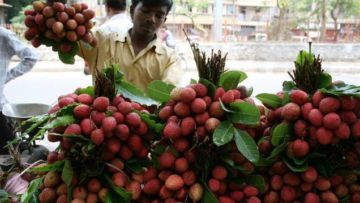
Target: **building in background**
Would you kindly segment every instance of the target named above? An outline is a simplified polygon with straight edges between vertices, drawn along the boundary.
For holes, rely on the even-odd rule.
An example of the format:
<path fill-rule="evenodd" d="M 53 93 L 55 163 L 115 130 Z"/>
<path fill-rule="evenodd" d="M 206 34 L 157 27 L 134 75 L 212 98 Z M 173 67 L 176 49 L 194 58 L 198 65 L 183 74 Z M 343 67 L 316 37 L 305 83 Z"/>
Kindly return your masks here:
<path fill-rule="evenodd" d="M 222 0 L 222 29 L 223 37 L 222 41 L 244 41 L 252 39 L 263 40 L 267 38 L 267 30 L 277 10 L 277 0 Z M 166 23 L 177 37 L 184 37 L 183 29 L 192 36 L 198 36 L 206 40 L 210 39 L 211 31 L 214 20 L 214 0 L 209 0 L 206 6 L 194 7 L 190 6 L 187 1 L 181 1 L 177 3 L 172 11 L 169 15 Z"/>

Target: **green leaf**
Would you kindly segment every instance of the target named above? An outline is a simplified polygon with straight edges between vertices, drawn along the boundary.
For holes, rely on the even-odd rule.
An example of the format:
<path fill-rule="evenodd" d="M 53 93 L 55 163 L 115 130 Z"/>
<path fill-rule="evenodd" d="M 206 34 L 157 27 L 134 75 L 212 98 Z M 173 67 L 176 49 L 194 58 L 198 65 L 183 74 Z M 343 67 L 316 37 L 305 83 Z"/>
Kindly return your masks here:
<path fill-rule="evenodd" d="M 33 194 L 37 191 L 41 184 L 42 184 L 44 177 L 43 177 L 36 179 L 32 180 L 27 190 L 21 197 L 21 202 L 24 203 L 29 203 L 29 202 L 32 198 Z"/>
<path fill-rule="evenodd" d="M 78 95 L 83 94 L 87 94 L 93 97 L 95 96 L 95 91 L 93 86 L 87 86 L 89 87 L 78 89 L 77 89 L 75 93 Z"/>
<path fill-rule="evenodd" d="M 320 83 L 318 89 L 329 87 L 332 83 L 332 76 L 330 74 L 326 73 L 323 72 L 321 75 L 320 79 Z"/>
<path fill-rule="evenodd" d="M 274 148 L 270 154 L 271 155 L 267 158 L 268 160 L 276 158 L 279 154 L 280 154 L 286 149 L 288 144 L 288 140 L 285 141 L 284 139 L 284 142 L 279 145 L 278 145 Z"/>
<path fill-rule="evenodd" d="M 329 160 L 325 158 L 326 159 L 322 159 L 312 160 L 312 162 L 311 162 L 317 170 L 321 175 L 327 177 L 331 177 L 333 174 L 335 169 L 333 165 L 329 162 Z"/>
<path fill-rule="evenodd" d="M 74 175 L 73 169 L 71 165 L 71 162 L 69 160 L 65 160 L 65 164 L 63 169 L 62 172 L 62 179 L 67 186 L 70 186 L 73 178 L 73 173 Z"/>
<path fill-rule="evenodd" d="M 303 163 L 305 164 L 299 165 L 295 165 L 297 164 L 292 161 L 292 160 L 285 156 L 283 156 L 283 159 L 282 159 L 285 164 L 291 171 L 296 172 L 303 172 L 307 170 L 308 168 L 308 162 Z"/>
<path fill-rule="evenodd" d="M 289 103 L 290 102 L 291 102 L 290 96 L 288 92 L 284 92 L 283 98 L 282 101 L 282 106 L 283 106 Z"/>
<path fill-rule="evenodd" d="M 0 203 L 10 203 L 9 197 L 8 193 L 4 190 L 0 189 Z"/>
<path fill-rule="evenodd" d="M 32 171 L 35 172 L 43 172 L 54 171 L 58 171 L 62 170 L 62 169 L 64 165 L 64 161 L 57 161 L 51 164 L 48 164 L 44 166 L 38 167 L 34 167 L 30 170 Z"/>
<path fill-rule="evenodd" d="M 305 164 L 308 160 L 307 157 L 302 158 L 292 157 L 293 162 L 297 165 L 301 165 Z"/>
<path fill-rule="evenodd" d="M 162 103 L 166 102 L 170 100 L 170 95 L 171 91 L 176 87 L 174 85 L 165 83 L 165 82 L 159 80 L 155 80 L 148 85 L 147 90 L 147 95 L 151 98 Z"/>
<path fill-rule="evenodd" d="M 247 77 L 246 73 L 245 73 L 241 71 L 226 71 L 220 75 L 219 86 L 224 88 L 225 90 L 236 89 L 239 83 L 246 79 Z"/>
<path fill-rule="evenodd" d="M 70 52 L 63 52 L 59 51 L 58 54 L 59 58 L 63 63 L 68 64 L 74 64 L 75 62 L 75 56 L 78 52 L 79 48 L 79 45 L 77 43 L 73 42 L 74 43 L 71 43 L 72 48 Z"/>
<path fill-rule="evenodd" d="M 262 193 L 265 191 L 265 181 L 263 176 L 259 175 L 248 175 L 243 178 L 245 178 L 245 182 L 249 185 L 251 185 L 257 188 L 261 194 Z"/>
<path fill-rule="evenodd" d="M 57 117 L 53 120 L 45 125 L 44 128 L 49 129 L 55 128 L 58 127 L 65 126 L 75 123 L 76 120 L 75 119 L 73 115 L 63 115 L 65 116 Z"/>
<path fill-rule="evenodd" d="M 230 104 L 230 109 L 234 112 L 230 112 L 230 117 L 233 123 L 239 123 L 247 125 L 255 125 L 259 123 L 260 117 L 260 113 L 259 109 L 255 105 L 245 102 L 234 102 Z"/>
<path fill-rule="evenodd" d="M 284 81 L 283 84 L 283 91 L 285 91 L 289 92 L 297 87 L 296 86 L 296 85 L 294 81 Z"/>
<path fill-rule="evenodd" d="M 199 82 L 196 80 L 191 78 L 190 83 L 191 84 L 197 84 Z"/>
<path fill-rule="evenodd" d="M 322 88 L 320 91 L 325 94 L 336 96 L 353 96 L 359 99 L 360 97 L 360 86 L 351 85 L 345 84 L 341 83 L 343 84 L 338 84 L 330 86 L 326 88 Z"/>
<path fill-rule="evenodd" d="M 148 97 L 140 90 L 131 84 L 124 81 L 121 81 L 121 83 L 117 83 L 116 85 L 117 93 L 123 94 L 122 95 L 122 96 L 129 99 L 134 102 L 136 102 L 140 104 L 149 106 L 154 105 L 158 105 L 158 102 Z"/>
<path fill-rule="evenodd" d="M 263 94 L 259 94 L 255 97 L 259 100 L 266 106 L 273 109 L 280 107 L 282 105 L 282 101 L 277 95 L 265 93 L 261 93 Z"/>
<path fill-rule="evenodd" d="M 204 190 L 203 198 L 202 198 L 201 202 L 204 203 L 218 203 L 218 201 L 216 197 L 208 187 L 207 185 L 203 184 Z"/>
<path fill-rule="evenodd" d="M 124 188 L 116 187 L 113 183 L 112 179 L 109 176 L 105 175 L 105 178 L 107 182 L 107 185 L 110 186 L 110 187 L 117 195 L 118 196 L 122 198 L 122 201 L 120 202 L 129 203 L 131 202 L 131 193 L 127 192 Z"/>
<path fill-rule="evenodd" d="M 223 121 L 225 122 L 221 122 L 221 123 L 215 130 L 213 134 L 213 141 L 215 145 L 220 146 L 224 145 L 228 143 L 233 139 L 234 133 L 234 128 L 233 124 L 229 121 Z"/>
<path fill-rule="evenodd" d="M 238 149 L 242 154 L 243 156 L 247 158 L 250 162 L 255 163 L 259 160 L 260 155 L 255 142 L 253 138 L 246 132 L 239 129 L 235 129 L 235 142 Z"/>
<path fill-rule="evenodd" d="M 204 84 L 206 87 L 207 85 L 208 91 L 208 95 L 211 97 L 213 97 L 215 93 L 216 89 L 216 85 L 211 82 L 208 80 L 201 78 L 199 79 L 199 83 Z"/>
<path fill-rule="evenodd" d="M 158 135 L 161 134 L 164 127 L 164 124 L 158 123 L 153 117 L 152 119 L 150 114 L 149 114 L 137 111 L 136 111 L 139 115 L 141 118 L 141 120 L 145 122 L 148 126 L 149 127 Z"/>
<path fill-rule="evenodd" d="M 289 125 L 287 123 L 283 122 L 283 123 L 278 124 L 274 129 L 272 133 L 272 139 L 271 141 L 272 145 L 276 146 L 282 143 L 283 139 L 287 136 L 289 135 L 290 129 Z"/>
<path fill-rule="evenodd" d="M 248 87 L 246 91 L 246 95 L 247 97 L 251 97 L 251 96 L 253 92 L 253 87 Z"/>

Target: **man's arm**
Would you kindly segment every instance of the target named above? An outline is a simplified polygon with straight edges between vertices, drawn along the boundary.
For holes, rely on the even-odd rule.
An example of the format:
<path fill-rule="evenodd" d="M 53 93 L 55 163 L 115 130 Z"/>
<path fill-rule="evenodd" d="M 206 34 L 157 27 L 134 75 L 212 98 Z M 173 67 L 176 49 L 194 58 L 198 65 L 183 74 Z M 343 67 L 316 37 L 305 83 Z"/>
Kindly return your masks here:
<path fill-rule="evenodd" d="M 173 84 L 177 86 L 184 86 L 183 82 L 182 78 L 183 79 L 184 74 L 183 70 L 181 66 L 181 61 L 179 57 L 174 53 L 176 52 L 172 52 L 169 61 L 168 65 L 163 74 L 162 81 L 166 82 L 167 83 Z"/>
<path fill-rule="evenodd" d="M 35 53 L 28 47 L 23 44 L 14 33 L 10 32 L 9 31 L 8 40 L 8 48 L 12 55 L 16 55 L 20 58 L 21 62 L 16 66 L 10 69 L 7 73 L 6 79 L 6 83 L 18 77 L 31 70 L 34 66 L 38 58 L 37 57 Z"/>

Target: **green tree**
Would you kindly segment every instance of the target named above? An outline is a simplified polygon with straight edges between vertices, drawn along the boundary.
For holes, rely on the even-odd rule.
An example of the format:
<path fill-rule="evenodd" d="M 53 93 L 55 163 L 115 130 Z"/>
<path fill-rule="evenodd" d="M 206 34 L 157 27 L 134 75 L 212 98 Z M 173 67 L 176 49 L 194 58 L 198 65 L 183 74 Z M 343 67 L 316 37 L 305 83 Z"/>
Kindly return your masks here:
<path fill-rule="evenodd" d="M 175 14 L 178 15 L 182 15 L 188 17 L 191 21 L 192 25 L 196 28 L 201 30 L 204 31 L 204 30 L 201 25 L 197 24 L 195 21 L 196 17 L 199 16 L 199 11 L 208 7 L 208 0 L 175 0 Z"/>
<path fill-rule="evenodd" d="M 358 18 L 360 15 L 360 1 L 356 0 L 330 0 L 329 11 L 330 9 L 330 15 L 333 20 L 335 33 L 334 37 L 334 41 L 337 41 L 338 35 L 338 19 L 341 18 Z"/>
<path fill-rule="evenodd" d="M 32 4 L 32 0 L 4 0 L 4 3 L 6 3 L 12 6 L 12 7 L 7 9 L 7 21 L 10 22 L 10 18 L 11 19 L 19 14 L 19 13 L 22 9 L 24 7 L 28 5 Z"/>

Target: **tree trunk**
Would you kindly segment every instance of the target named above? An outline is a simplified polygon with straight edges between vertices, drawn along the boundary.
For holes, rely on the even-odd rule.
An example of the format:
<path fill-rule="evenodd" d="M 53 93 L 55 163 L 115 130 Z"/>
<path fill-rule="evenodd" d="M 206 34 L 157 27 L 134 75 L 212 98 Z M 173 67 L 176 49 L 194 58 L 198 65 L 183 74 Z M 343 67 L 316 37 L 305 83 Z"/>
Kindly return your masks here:
<path fill-rule="evenodd" d="M 215 0 L 214 15 L 214 19 L 212 31 L 213 33 L 213 40 L 218 42 L 221 41 L 222 37 L 222 4 L 222 0 Z"/>
<path fill-rule="evenodd" d="M 334 31 L 335 29 L 334 41 L 337 42 L 338 32 L 338 24 L 337 20 L 339 15 L 340 10 L 339 6 L 340 0 L 337 0 L 335 6 L 331 11 L 330 13 L 331 15 L 332 20 L 333 18 L 334 24 Z"/>
<path fill-rule="evenodd" d="M 326 37 L 326 14 L 327 0 L 322 0 L 321 18 L 321 27 L 320 32 L 321 30 L 320 37 L 320 41 L 325 41 Z"/>

